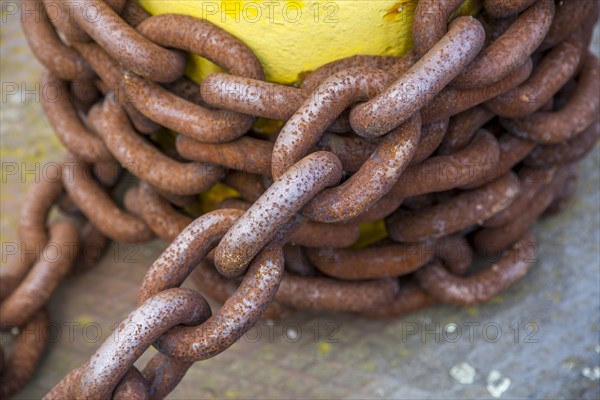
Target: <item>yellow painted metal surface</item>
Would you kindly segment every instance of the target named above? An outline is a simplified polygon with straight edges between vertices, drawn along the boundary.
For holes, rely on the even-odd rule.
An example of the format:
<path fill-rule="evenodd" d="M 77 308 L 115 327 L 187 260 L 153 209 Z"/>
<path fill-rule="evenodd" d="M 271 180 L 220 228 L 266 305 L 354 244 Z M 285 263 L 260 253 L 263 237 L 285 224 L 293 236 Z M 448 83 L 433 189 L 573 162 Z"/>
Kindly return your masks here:
<path fill-rule="evenodd" d="M 400 56 L 412 47 L 411 23 L 417 0 L 318 0 L 312 1 L 290 0 L 139 0 L 141 5 L 152 14 L 177 13 L 190 15 L 209 20 L 244 41 L 255 53 L 261 61 L 269 81 L 288 84 L 299 81 L 303 74 L 311 71 L 328 62 L 358 54 Z M 187 74 L 197 81 L 218 69 L 205 59 L 196 56 L 191 58 Z M 467 1 L 458 12 L 465 13 L 478 9 L 478 1 Z"/>

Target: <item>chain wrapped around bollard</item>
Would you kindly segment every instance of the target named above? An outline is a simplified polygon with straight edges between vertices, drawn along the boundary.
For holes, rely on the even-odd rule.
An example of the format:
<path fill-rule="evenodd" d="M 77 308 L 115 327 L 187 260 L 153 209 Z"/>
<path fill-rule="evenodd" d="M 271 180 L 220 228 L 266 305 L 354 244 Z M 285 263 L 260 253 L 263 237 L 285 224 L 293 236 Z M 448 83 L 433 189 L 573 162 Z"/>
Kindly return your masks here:
<path fill-rule="evenodd" d="M 32 51 L 46 69 L 41 81 L 55 92 L 42 98 L 47 119 L 69 154 L 47 178 L 33 186 L 22 205 L 18 228 L 21 252 L 11 257 L 1 276 L 0 323 L 4 332 L 38 331 L 40 340 L 19 339 L 5 360 L 0 347 L 0 399 L 18 392 L 30 378 L 45 348 L 49 319 L 45 305 L 67 275 L 84 272 L 95 264 L 110 240 L 139 244 L 158 236 L 172 242 L 150 267 L 138 292 L 138 305 L 85 364 L 73 370 L 46 395 L 47 399 L 163 398 L 178 384 L 192 364 L 224 352 L 261 318 L 277 318 L 299 309 L 344 311 L 370 318 L 392 318 L 438 303 L 465 306 L 483 303 L 521 279 L 536 262 L 536 242 L 529 229 L 538 218 L 566 209 L 577 185 L 577 163 L 594 147 L 600 135 L 598 58 L 587 51 L 599 8 L 594 0 L 555 4 L 554 0 L 486 1 L 478 17 L 450 17 L 461 4 L 461 0 L 419 0 L 413 22 L 414 50 L 401 57 L 359 55 L 329 63 L 307 75 L 296 87 L 267 82 L 260 61 L 242 41 L 209 22 L 189 16 L 171 14 L 151 16 L 132 0 L 83 0 L 75 3 L 71 18 L 49 19 L 49 7 L 65 6 L 61 0 L 23 0 L 22 27 Z M 184 76 L 187 52 L 207 58 L 225 70 L 196 83 Z M 228 194 L 201 216 L 193 215 L 187 206 L 218 185 L 229 187 Z M 126 191 L 122 209 L 113 189 L 126 170 L 139 181 Z M 268 137 L 254 129 L 258 117 L 281 121 L 282 127 Z M 133 364 L 150 345 L 160 350 L 140 372 Z M 477 271 L 471 269 L 474 255 L 496 255 L 496 261 Z M 62 220 L 48 224 L 48 215 L 55 205 L 61 210 Z M 83 17 L 83 7 L 94 7 L 98 18 L 92 23 Z M 224 304 L 213 314 L 202 293 Z M 361 235 L 361 227 L 379 225 L 379 235 Z M 200 291 L 179 288 L 190 275 Z M 168 146 L 156 138 L 175 132 L 176 140 Z M 97 250 L 92 257 L 85 251 L 92 244 Z"/>

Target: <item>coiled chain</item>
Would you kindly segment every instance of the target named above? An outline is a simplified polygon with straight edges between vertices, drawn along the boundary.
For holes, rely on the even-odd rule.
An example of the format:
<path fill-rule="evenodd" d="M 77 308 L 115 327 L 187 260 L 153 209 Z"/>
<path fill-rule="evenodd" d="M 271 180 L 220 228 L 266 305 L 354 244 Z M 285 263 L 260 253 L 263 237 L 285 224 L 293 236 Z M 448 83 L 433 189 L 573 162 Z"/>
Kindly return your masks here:
<path fill-rule="evenodd" d="M 72 371 L 47 394 L 46 399 L 163 398 L 177 385 L 193 362 L 211 358 L 228 348 L 262 317 L 275 318 L 302 308 L 351 312 L 374 318 L 390 318 L 440 302 L 461 306 L 483 303 L 522 278 L 536 261 L 536 243 L 528 228 L 541 216 L 567 208 L 577 182 L 577 163 L 594 147 L 600 134 L 598 78 L 600 67 L 597 58 L 587 51 L 598 12 L 598 1 L 486 0 L 480 16 L 450 18 L 463 0 L 419 0 L 413 19 L 414 50 L 402 57 L 356 56 L 332 62 L 308 74 L 296 87 L 267 82 L 260 61 L 242 41 L 207 21 L 183 15 L 149 15 L 132 0 L 81 0 L 68 6 L 64 0 L 22 0 L 22 26 L 33 53 L 46 68 L 41 82 L 53 95 L 43 97 L 43 110 L 69 156 L 28 193 L 20 213 L 18 231 L 22 248 L 2 271 L 0 314 L 2 329 L 38 330 L 42 340 L 21 339 L 0 367 L 0 398 L 16 393 L 29 379 L 46 345 L 45 334 L 49 321 L 45 305 L 66 275 L 93 267 L 110 240 L 137 244 L 159 236 L 172 242 L 148 270 L 138 294 L 138 306 L 86 364 Z M 208 76 L 200 85 L 184 77 L 187 52 L 205 57 L 225 70 Z M 189 211 L 200 193 L 218 193 L 229 188 L 211 210 L 194 219 Z M 126 192 L 121 209 L 113 190 L 125 169 L 140 180 Z M 224 304 L 214 315 L 201 293 L 179 287 L 191 275 L 200 291 Z M 498 256 L 489 267 L 475 272 L 470 269 L 474 253 Z M 140 372 L 133 364 L 151 344 L 160 350 Z M 274 134 L 266 135 L 256 122 L 258 117 L 281 122 Z M 48 214 L 56 204 L 64 218 L 47 226 Z"/>

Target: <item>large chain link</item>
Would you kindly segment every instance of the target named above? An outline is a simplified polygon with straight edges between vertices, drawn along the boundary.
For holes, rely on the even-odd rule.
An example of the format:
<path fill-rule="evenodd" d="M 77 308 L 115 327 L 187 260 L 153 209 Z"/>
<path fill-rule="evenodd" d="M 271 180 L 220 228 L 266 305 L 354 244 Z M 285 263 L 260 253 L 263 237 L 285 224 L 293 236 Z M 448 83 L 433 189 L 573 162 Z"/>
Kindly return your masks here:
<path fill-rule="evenodd" d="M 74 370 L 50 391 L 45 398 L 163 398 L 176 386 L 192 363 L 222 353 L 263 317 L 276 318 L 300 308 L 354 312 L 373 318 L 390 318 L 440 302 L 463 306 L 485 302 L 523 277 L 535 262 L 536 243 L 528 228 L 542 215 L 561 211 L 568 205 L 577 181 L 577 163 L 593 148 L 600 134 L 597 58 L 587 52 L 598 9 L 597 1 L 557 2 L 550 0 L 486 0 L 481 16 L 449 19 L 462 0 L 419 0 L 413 23 L 414 50 L 402 57 L 355 56 L 327 64 L 309 74 L 297 87 L 267 82 L 258 58 L 242 41 L 207 21 L 183 15 L 150 16 L 132 0 L 80 0 L 70 13 L 64 0 L 22 0 L 22 26 L 33 53 L 46 68 L 41 83 L 53 92 L 42 103 L 47 119 L 70 155 L 29 191 L 19 217 L 20 248 L 2 271 L 0 314 L 2 329 L 21 333 L 7 362 L 0 353 L 0 398 L 16 393 L 29 379 L 45 347 L 48 321 L 45 305 L 69 271 L 82 272 L 97 262 L 109 240 L 144 243 L 157 235 L 172 242 L 148 270 L 138 294 L 138 307 L 123 321 L 86 364 Z M 236 190 L 240 198 L 224 198 L 196 220 L 184 210 L 218 183 Z M 206 57 L 226 71 L 210 75 L 199 85 L 183 77 L 187 52 Z M 127 189 L 121 209 L 112 191 L 123 168 L 139 179 L 139 184 Z M 179 287 L 190 274 L 202 292 L 224 303 L 214 316 L 202 294 Z M 255 127 L 257 116 L 284 122 L 270 140 Z M 469 273 L 474 253 L 500 255 L 489 268 Z M 384 221 L 386 239 L 360 236 L 360 230 Z M 151 344 L 159 350 L 142 371 L 132 365 Z M 50 210 L 57 204 L 65 218 L 46 227 Z M 169 136 L 164 127 L 177 133 L 176 143 L 166 146 L 156 138 Z M 23 333 L 37 331 L 36 341 Z"/>

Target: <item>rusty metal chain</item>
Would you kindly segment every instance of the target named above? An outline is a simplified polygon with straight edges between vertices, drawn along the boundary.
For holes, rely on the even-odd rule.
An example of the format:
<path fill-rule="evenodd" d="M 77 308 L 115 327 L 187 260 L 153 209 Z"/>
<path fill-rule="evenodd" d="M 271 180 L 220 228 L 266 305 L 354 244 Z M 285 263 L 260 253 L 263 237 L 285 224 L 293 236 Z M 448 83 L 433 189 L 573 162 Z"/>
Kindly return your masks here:
<path fill-rule="evenodd" d="M 572 198 L 577 181 L 577 164 L 595 145 L 600 135 L 597 57 L 587 52 L 598 9 L 596 1 L 567 2 L 548 0 L 486 0 L 480 16 L 449 19 L 462 0 L 419 0 L 413 25 L 415 49 L 402 57 L 355 56 L 327 64 L 307 75 L 296 87 L 267 82 L 259 60 L 242 41 L 207 21 L 181 15 L 150 16 L 132 0 L 81 0 L 69 14 L 64 0 L 22 0 L 22 27 L 33 53 L 46 68 L 41 82 L 53 95 L 41 97 L 48 121 L 70 154 L 46 179 L 35 184 L 25 199 L 19 219 L 20 251 L 12 256 L 0 279 L 0 324 L 18 336 L 7 362 L 0 346 L 0 399 L 14 394 L 28 381 L 46 346 L 46 331 L 49 321 L 45 305 L 65 276 L 91 269 L 110 240 L 131 243 L 145 242 L 157 236 L 172 242 L 148 270 L 138 293 L 138 307 L 126 318 L 86 364 L 75 369 L 48 393 L 46 399 L 73 398 L 162 399 L 179 383 L 192 363 L 221 354 L 261 318 L 277 318 L 301 308 L 354 312 L 372 318 L 392 318 L 439 302 L 462 306 L 485 302 L 522 278 L 536 261 L 536 241 L 528 229 L 540 217 L 565 210 Z M 198 84 L 184 77 L 187 52 L 202 56 L 224 68 Z M 210 193 L 219 185 L 238 195 L 222 196 L 196 219 L 189 211 L 201 193 Z M 112 190 L 125 169 L 140 181 L 125 192 L 122 209 Z M 200 291 L 224 304 L 214 315 L 201 293 L 179 287 L 191 275 Z M 470 270 L 474 254 L 499 255 L 496 262 L 477 273 Z M 160 350 L 140 372 L 133 364 L 151 344 Z M 259 117 L 281 122 L 267 135 L 254 124 Z M 62 220 L 46 225 L 52 207 L 60 208 Z M 83 9 L 94 9 L 98 17 L 91 23 Z M 378 225 L 380 236 L 360 232 Z M 177 133 L 169 145 L 158 139 L 172 136 L 167 130 Z M 35 330 L 36 341 L 24 334 Z"/>

